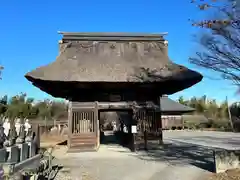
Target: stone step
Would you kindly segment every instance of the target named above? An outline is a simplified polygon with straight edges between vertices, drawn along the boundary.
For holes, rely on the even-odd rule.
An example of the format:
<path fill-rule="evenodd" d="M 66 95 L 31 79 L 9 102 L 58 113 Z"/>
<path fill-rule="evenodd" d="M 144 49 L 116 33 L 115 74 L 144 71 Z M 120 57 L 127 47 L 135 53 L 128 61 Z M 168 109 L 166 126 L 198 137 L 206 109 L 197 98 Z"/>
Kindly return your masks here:
<path fill-rule="evenodd" d="M 71 139 L 71 143 L 78 143 L 87 142 L 85 143 L 90 142 L 97 142 L 97 139 L 96 138 L 92 139 L 82 139 L 78 138 L 80 139 Z"/>
<path fill-rule="evenodd" d="M 81 135 L 77 136 L 71 136 L 71 139 L 92 139 L 96 138 L 96 135 Z"/>
<path fill-rule="evenodd" d="M 79 152 L 87 152 L 96 151 L 96 144 L 74 144 L 74 145 L 72 144 L 70 148 L 69 148 L 67 152 L 71 153 L 76 152 L 76 153 Z"/>
<path fill-rule="evenodd" d="M 95 145 L 97 143 L 95 142 L 74 142 L 76 143 L 71 143 L 71 148 L 72 146 L 85 145 Z"/>

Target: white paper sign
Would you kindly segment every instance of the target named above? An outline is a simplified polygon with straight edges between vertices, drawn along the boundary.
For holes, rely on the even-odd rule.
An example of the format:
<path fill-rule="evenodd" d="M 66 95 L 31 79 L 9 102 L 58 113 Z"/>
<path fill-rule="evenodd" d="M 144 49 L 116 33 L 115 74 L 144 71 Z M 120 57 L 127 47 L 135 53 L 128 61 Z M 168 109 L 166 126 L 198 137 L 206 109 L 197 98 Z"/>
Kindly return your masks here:
<path fill-rule="evenodd" d="M 132 133 L 137 133 L 137 126 L 133 125 L 132 124 L 131 129 Z"/>

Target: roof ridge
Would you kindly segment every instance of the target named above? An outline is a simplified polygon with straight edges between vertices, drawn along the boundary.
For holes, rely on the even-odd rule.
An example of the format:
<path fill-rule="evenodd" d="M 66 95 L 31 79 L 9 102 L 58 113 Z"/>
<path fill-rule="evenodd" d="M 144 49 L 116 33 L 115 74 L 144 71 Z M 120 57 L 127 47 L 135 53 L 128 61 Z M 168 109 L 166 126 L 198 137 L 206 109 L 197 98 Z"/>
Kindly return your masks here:
<path fill-rule="evenodd" d="M 103 32 L 88 32 L 90 33 L 82 32 L 58 32 L 58 33 L 63 35 L 63 40 L 74 41 L 74 40 L 95 41 L 164 41 L 166 40 L 162 37 L 165 35 L 167 35 L 167 33 L 125 33 L 111 32 L 107 33 Z"/>
<path fill-rule="evenodd" d="M 58 31 L 59 34 L 66 35 L 77 36 L 94 37 L 98 36 L 99 37 L 131 37 L 161 37 L 168 34 L 167 32 L 157 33 L 152 33 L 136 32 L 68 32 Z"/>

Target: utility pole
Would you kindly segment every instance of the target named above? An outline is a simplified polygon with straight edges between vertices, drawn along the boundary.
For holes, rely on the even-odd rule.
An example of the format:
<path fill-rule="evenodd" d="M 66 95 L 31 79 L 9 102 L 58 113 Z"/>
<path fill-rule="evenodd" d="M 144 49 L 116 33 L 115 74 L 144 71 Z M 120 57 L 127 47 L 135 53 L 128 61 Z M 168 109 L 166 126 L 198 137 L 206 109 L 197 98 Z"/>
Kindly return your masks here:
<path fill-rule="evenodd" d="M 232 123 L 232 118 L 229 105 L 228 103 L 228 99 L 226 95 L 226 100 L 228 112 L 229 120 L 233 133 L 234 132 L 233 121 Z"/>

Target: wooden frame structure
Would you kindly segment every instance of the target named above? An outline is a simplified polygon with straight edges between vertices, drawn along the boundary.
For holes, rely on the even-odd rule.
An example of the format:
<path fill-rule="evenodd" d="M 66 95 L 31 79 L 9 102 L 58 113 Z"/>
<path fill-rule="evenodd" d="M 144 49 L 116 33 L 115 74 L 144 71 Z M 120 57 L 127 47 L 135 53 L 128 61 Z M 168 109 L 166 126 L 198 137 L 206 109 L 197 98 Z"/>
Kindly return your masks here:
<path fill-rule="evenodd" d="M 99 146 L 99 140 L 98 114 L 98 103 L 96 102 L 82 103 L 74 102 L 70 102 L 69 105 L 68 132 L 69 133 L 68 138 L 68 146 L 69 150 L 75 149 L 82 150 L 96 150 Z"/>
<path fill-rule="evenodd" d="M 100 143 L 99 116 L 98 115 L 100 110 L 109 111 L 121 111 L 130 110 L 132 114 L 132 121 L 129 123 L 132 125 L 136 125 L 138 132 L 135 134 L 133 134 L 130 129 L 129 133 L 130 141 L 131 141 L 130 148 L 135 151 L 139 143 L 144 143 L 147 148 L 147 139 L 158 139 L 162 142 L 162 134 L 161 123 L 159 123 L 159 119 L 161 119 L 161 114 L 153 109 L 142 106 L 138 106 L 137 104 L 124 102 L 103 102 L 105 103 L 97 102 L 70 102 L 69 107 L 69 117 L 68 124 L 69 131 L 68 140 L 68 147 L 70 152 L 81 151 L 94 151 L 98 150 Z"/>

